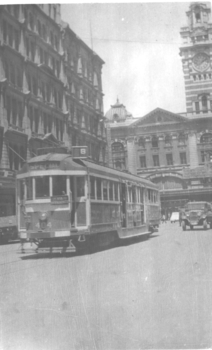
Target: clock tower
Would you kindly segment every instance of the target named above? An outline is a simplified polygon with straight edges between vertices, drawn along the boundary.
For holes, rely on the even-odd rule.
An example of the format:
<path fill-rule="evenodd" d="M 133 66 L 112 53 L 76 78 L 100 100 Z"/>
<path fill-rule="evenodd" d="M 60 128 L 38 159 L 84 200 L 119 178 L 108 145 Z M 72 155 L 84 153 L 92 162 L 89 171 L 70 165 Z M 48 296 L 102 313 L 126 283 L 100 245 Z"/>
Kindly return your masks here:
<path fill-rule="evenodd" d="M 182 27 L 180 33 L 183 40 L 183 44 L 180 48 L 180 56 L 182 57 L 182 61 L 185 85 L 186 101 L 186 109 L 188 115 L 203 114 L 212 115 L 212 27 L 210 3 L 195 2 L 191 4 L 187 13 L 187 17 L 188 23 L 186 27 Z"/>

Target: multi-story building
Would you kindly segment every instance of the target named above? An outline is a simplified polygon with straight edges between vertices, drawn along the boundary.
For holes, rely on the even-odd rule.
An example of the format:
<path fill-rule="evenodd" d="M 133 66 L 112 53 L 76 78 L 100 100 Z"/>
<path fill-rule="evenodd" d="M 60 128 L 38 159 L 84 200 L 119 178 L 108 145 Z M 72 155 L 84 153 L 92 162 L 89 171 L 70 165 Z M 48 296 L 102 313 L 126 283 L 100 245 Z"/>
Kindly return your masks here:
<path fill-rule="evenodd" d="M 212 154 L 212 38 L 211 9 L 203 3 L 192 3 L 188 12 L 188 26 L 181 29 L 181 33 L 184 42 L 180 49 L 185 81 L 186 100 L 187 112 L 183 114 L 177 114 L 158 108 L 140 118 L 135 119 L 127 113 L 125 107 L 118 102 L 105 114 L 110 125 L 112 144 L 112 152 L 113 166 L 146 177 L 159 184 L 161 191 L 162 210 L 166 212 L 176 210 L 189 200 L 206 200 L 211 201 L 212 189 L 212 170 L 209 163 L 210 156 Z"/>
<path fill-rule="evenodd" d="M 15 203 L 15 171 L 19 170 L 25 160 L 37 154 L 38 148 L 57 146 L 63 145 L 70 149 L 74 145 L 87 145 L 89 150 L 89 157 L 96 161 L 106 163 L 106 138 L 103 120 L 103 98 L 101 78 L 101 71 L 103 63 L 102 59 L 96 54 L 61 20 L 60 5 L 56 4 L 32 5 L 25 4 L 21 5 L 0 5 L 0 216 L 14 213 Z"/>

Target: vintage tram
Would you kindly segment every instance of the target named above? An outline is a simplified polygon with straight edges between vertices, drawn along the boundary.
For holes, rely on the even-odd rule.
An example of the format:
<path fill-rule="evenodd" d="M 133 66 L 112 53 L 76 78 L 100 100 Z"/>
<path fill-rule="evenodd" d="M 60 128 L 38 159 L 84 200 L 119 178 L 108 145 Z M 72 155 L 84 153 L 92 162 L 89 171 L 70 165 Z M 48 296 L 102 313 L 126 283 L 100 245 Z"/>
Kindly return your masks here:
<path fill-rule="evenodd" d="M 19 236 L 22 242 L 30 241 L 36 243 L 36 252 L 47 251 L 52 252 L 56 250 L 61 252 L 72 251 L 83 245 L 90 244 L 106 245 L 115 239 L 124 239 L 135 236 L 148 235 L 158 228 L 160 220 L 160 200 L 159 191 L 156 185 L 146 179 L 91 162 L 87 160 L 75 159 L 69 154 L 61 153 L 50 153 L 37 156 L 28 161 L 17 175 L 17 212 Z"/>

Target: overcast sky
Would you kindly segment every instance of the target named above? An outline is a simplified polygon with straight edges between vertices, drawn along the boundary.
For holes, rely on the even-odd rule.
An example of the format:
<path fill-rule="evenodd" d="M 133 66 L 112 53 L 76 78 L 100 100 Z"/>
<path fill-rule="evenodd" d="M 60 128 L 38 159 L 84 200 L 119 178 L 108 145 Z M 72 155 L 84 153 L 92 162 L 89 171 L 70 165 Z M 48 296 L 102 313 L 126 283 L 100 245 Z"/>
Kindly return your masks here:
<path fill-rule="evenodd" d="M 69 4 L 61 4 L 61 11 L 62 19 L 68 23 L 73 31 L 90 47 L 93 41 L 93 49 L 105 62 L 102 75 L 104 98 L 104 113 L 116 102 L 117 97 L 135 117 L 140 117 L 159 107 L 175 113 L 185 112 L 185 97 L 182 65 L 179 53 L 179 48 L 181 44 L 180 27 L 187 25 L 186 12 L 189 8 L 189 2 L 173 3 L 121 3 Z"/>

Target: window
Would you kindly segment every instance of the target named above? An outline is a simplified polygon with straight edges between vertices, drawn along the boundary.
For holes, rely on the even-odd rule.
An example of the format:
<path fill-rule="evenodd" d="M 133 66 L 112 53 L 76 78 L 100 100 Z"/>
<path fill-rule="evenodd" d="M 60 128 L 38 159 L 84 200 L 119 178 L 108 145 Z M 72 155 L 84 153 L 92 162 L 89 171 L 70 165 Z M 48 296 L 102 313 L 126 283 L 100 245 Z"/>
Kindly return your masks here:
<path fill-rule="evenodd" d="M 20 69 L 18 67 L 17 72 L 17 83 L 18 87 L 22 88 L 22 77 Z"/>
<path fill-rule="evenodd" d="M 50 193 L 49 195 L 49 178 L 48 176 L 45 176 L 41 177 L 36 177 L 35 180 L 35 198 L 40 198 L 49 197 Z"/>
<path fill-rule="evenodd" d="M 57 176 L 53 176 L 52 178 L 53 196 L 61 195 L 65 195 L 67 193 L 66 188 L 66 176 L 62 176 L 61 175 Z"/>
<path fill-rule="evenodd" d="M 34 63 L 35 57 L 35 43 L 33 42 L 31 42 L 31 58 Z"/>
<path fill-rule="evenodd" d="M 37 28 L 39 36 L 41 37 L 42 33 L 41 32 L 41 24 L 39 20 L 37 22 Z"/>
<path fill-rule="evenodd" d="M 44 61 L 43 49 L 41 47 L 40 49 L 40 63 L 41 65 Z"/>
<path fill-rule="evenodd" d="M 159 161 L 159 155 L 153 155 L 153 164 L 155 167 L 160 166 Z"/>
<path fill-rule="evenodd" d="M 54 37 L 52 31 L 50 33 L 50 40 L 52 47 L 54 44 Z"/>
<path fill-rule="evenodd" d="M 17 104 L 15 99 L 12 99 L 12 124 L 15 125 L 16 125 L 17 115 Z"/>
<path fill-rule="evenodd" d="M 186 137 L 184 133 L 180 133 L 178 139 L 179 144 L 184 145 L 186 142 Z"/>
<path fill-rule="evenodd" d="M 16 29 L 14 32 L 15 40 L 15 48 L 18 52 L 19 48 L 19 33 Z"/>
<path fill-rule="evenodd" d="M 19 101 L 18 104 L 18 126 L 21 127 L 22 127 L 23 113 L 22 106 L 22 102 Z"/>
<path fill-rule="evenodd" d="M 56 63 L 57 75 L 58 79 L 60 75 L 60 63 L 58 60 Z"/>
<path fill-rule="evenodd" d="M 45 41 L 46 39 L 46 27 L 43 23 L 42 28 L 42 36 Z"/>
<path fill-rule="evenodd" d="M 55 47 L 58 52 L 58 39 L 56 35 L 55 36 Z"/>
<path fill-rule="evenodd" d="M 104 200 L 108 200 L 108 181 L 106 180 L 104 180 L 102 181 L 103 185 L 103 198 Z"/>
<path fill-rule="evenodd" d="M 181 164 L 187 164 L 187 161 L 186 154 L 187 153 L 184 152 L 180 153 L 180 158 Z"/>
<path fill-rule="evenodd" d="M 97 178 L 96 181 L 97 197 L 97 199 L 100 200 L 102 199 L 101 188 L 101 179 L 99 178 Z"/>
<path fill-rule="evenodd" d="M 207 96 L 203 95 L 205 96 L 202 96 L 202 105 L 203 113 L 207 113 L 208 111 L 207 100 Z"/>
<path fill-rule="evenodd" d="M 30 177 L 26 179 L 26 196 L 27 200 L 32 200 L 33 198 L 33 187 L 32 183 L 33 179 Z"/>
<path fill-rule="evenodd" d="M 170 135 L 166 135 L 165 138 L 165 145 L 167 146 L 171 146 L 171 136 Z"/>
<path fill-rule="evenodd" d="M 140 156 L 140 164 L 141 168 L 146 168 L 146 157 L 144 156 Z"/>
<path fill-rule="evenodd" d="M 91 176 L 90 179 L 90 197 L 91 199 L 95 199 L 95 177 Z"/>
<path fill-rule="evenodd" d="M 198 115 L 200 112 L 199 102 L 195 102 L 195 110 Z"/>
<path fill-rule="evenodd" d="M 119 193 L 118 188 L 119 184 L 116 182 L 114 182 L 114 189 L 115 201 L 118 201 L 119 199 Z"/>
<path fill-rule="evenodd" d="M 14 17 L 15 15 L 16 19 L 19 19 L 19 15 L 20 7 L 19 5 L 14 5 Z"/>
<path fill-rule="evenodd" d="M 207 161 L 207 152 L 203 151 L 201 151 L 201 162 L 204 163 Z"/>
<path fill-rule="evenodd" d="M 8 25 L 8 30 L 9 40 L 9 44 L 12 48 L 13 44 L 13 29 L 11 25 Z"/>
<path fill-rule="evenodd" d="M 49 61 L 48 53 L 46 52 L 44 52 L 44 59 L 45 65 L 49 66 L 48 65 L 48 59 Z"/>
<path fill-rule="evenodd" d="M 109 181 L 109 200 L 111 200 L 112 202 L 113 198 L 113 182 L 111 181 Z"/>
<path fill-rule="evenodd" d="M 173 165 L 173 158 L 172 154 L 166 154 L 167 165 Z"/>
<path fill-rule="evenodd" d="M 37 95 L 37 82 L 36 78 L 33 77 L 33 94 L 36 95 Z"/>
<path fill-rule="evenodd" d="M 83 177 L 77 177 L 77 197 L 80 197 L 85 196 L 85 178 Z"/>
<path fill-rule="evenodd" d="M 15 85 L 16 81 L 15 80 L 15 71 L 14 66 L 15 65 L 11 64 L 10 71 L 10 79 L 11 83 Z"/>
<path fill-rule="evenodd" d="M 195 10 L 197 11 L 195 14 L 196 23 L 200 23 L 201 21 L 201 17 L 199 8 Z"/>
<path fill-rule="evenodd" d="M 29 40 L 26 36 L 26 54 L 28 58 L 29 56 Z"/>
<path fill-rule="evenodd" d="M 56 7 L 54 6 L 53 8 L 54 20 L 55 22 L 56 20 Z"/>
<path fill-rule="evenodd" d="M 158 138 L 154 135 L 152 138 L 152 147 L 154 148 L 158 148 Z"/>
<path fill-rule="evenodd" d="M 212 143 L 212 133 L 206 133 L 202 135 L 200 139 L 200 143 Z"/>
<path fill-rule="evenodd" d="M 35 133 L 38 133 L 39 119 L 39 114 L 38 109 L 35 109 L 34 111 L 35 125 Z"/>
<path fill-rule="evenodd" d="M 30 28 L 33 32 L 34 28 L 34 19 L 32 14 L 30 12 L 29 16 L 29 20 Z"/>
<path fill-rule="evenodd" d="M 139 147 L 145 148 L 145 141 L 143 137 L 140 137 L 138 143 Z"/>
<path fill-rule="evenodd" d="M 3 39 L 5 43 L 7 40 L 7 23 L 4 19 L 3 24 Z"/>

